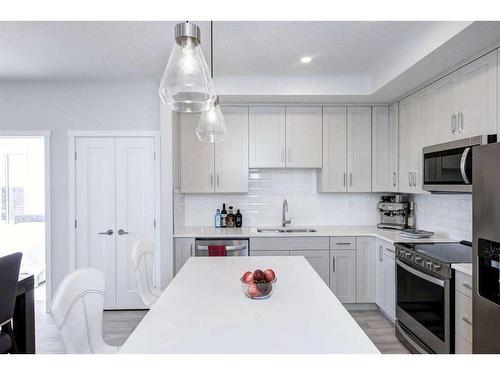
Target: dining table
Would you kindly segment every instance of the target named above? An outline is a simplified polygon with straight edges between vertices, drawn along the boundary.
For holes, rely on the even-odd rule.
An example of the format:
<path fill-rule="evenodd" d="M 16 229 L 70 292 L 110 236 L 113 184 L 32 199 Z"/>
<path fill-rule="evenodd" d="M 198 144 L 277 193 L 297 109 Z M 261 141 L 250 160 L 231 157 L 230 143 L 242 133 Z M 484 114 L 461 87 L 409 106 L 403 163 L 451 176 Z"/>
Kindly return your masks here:
<path fill-rule="evenodd" d="M 191 257 L 173 279 L 121 348 L 120 353 L 165 354 L 309 354 L 318 353 L 341 354 L 378 354 L 379 351 L 369 338 L 304 257 L 300 256 L 282 257 L 278 256 L 248 257 Z M 257 270 L 273 269 L 276 275 L 272 293 L 267 299 L 250 299 L 244 292 L 241 279 L 244 272 Z"/>

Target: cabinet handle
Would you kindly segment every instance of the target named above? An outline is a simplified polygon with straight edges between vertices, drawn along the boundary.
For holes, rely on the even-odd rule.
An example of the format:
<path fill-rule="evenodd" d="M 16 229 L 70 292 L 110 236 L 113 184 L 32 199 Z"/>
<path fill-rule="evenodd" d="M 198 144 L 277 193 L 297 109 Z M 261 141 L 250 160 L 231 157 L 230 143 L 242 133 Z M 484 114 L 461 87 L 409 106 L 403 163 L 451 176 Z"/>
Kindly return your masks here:
<path fill-rule="evenodd" d="M 396 172 L 393 172 L 393 185 L 395 188 L 396 184 Z"/>
<path fill-rule="evenodd" d="M 412 172 L 412 181 L 413 181 L 412 183 L 415 188 L 417 186 L 416 181 L 416 173 L 418 172 Z"/>
<path fill-rule="evenodd" d="M 461 110 L 458 115 L 458 131 L 459 133 L 463 133 L 464 126 L 463 125 L 463 113 Z"/>
<path fill-rule="evenodd" d="M 467 289 L 472 290 L 472 288 L 469 284 L 465 283 L 462 283 L 462 286 Z"/>
<path fill-rule="evenodd" d="M 462 317 L 462 320 L 467 323 L 467 324 L 472 325 L 472 321 L 468 318 L 466 317 Z"/>
<path fill-rule="evenodd" d="M 353 176 L 351 171 L 350 173 L 350 186 L 354 185 L 353 184 Z"/>
<path fill-rule="evenodd" d="M 337 245 L 350 245 L 353 243 L 349 242 L 336 242 Z"/>
<path fill-rule="evenodd" d="M 211 174 L 210 179 L 210 184 L 211 188 L 213 188 L 214 182 L 214 178 L 213 174 Z"/>
<path fill-rule="evenodd" d="M 382 261 L 383 261 L 383 246 L 380 246 L 379 249 L 379 260 Z"/>
<path fill-rule="evenodd" d="M 335 262 L 335 258 L 336 257 L 332 256 L 332 269 L 334 273 L 335 271 L 336 266 Z"/>
<path fill-rule="evenodd" d="M 451 127 L 452 133 L 454 136 L 457 132 L 457 117 L 454 113 L 451 118 Z"/>
<path fill-rule="evenodd" d="M 343 185 L 345 188 L 346 184 L 346 174 L 344 171 L 343 176 Z"/>
<path fill-rule="evenodd" d="M 408 183 L 411 188 L 412 185 L 412 174 L 410 171 L 408 174 Z"/>
<path fill-rule="evenodd" d="M 220 184 L 220 177 L 218 172 L 217 174 L 217 188 L 219 188 Z"/>

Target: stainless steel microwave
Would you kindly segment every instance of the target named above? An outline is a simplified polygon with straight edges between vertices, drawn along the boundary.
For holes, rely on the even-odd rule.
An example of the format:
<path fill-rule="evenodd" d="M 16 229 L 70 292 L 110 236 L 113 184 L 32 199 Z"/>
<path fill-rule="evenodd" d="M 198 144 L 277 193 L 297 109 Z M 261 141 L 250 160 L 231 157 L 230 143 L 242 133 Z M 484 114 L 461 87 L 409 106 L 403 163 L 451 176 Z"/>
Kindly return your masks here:
<path fill-rule="evenodd" d="M 423 148 L 423 189 L 432 192 L 472 192 L 472 160 L 474 151 L 474 147 L 489 143 L 496 143 L 496 135 L 482 135 L 458 140 L 426 147 Z"/>

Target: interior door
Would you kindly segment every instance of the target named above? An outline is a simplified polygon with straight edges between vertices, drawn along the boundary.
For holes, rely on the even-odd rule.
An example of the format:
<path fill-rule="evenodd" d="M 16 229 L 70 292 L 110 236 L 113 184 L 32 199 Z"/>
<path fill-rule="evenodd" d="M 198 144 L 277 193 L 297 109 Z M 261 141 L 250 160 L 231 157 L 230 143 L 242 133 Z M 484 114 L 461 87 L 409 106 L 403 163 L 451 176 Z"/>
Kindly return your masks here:
<path fill-rule="evenodd" d="M 76 225 L 76 268 L 91 267 L 103 271 L 105 275 L 106 287 L 104 303 L 104 308 L 114 308 L 116 304 L 116 294 L 115 215 L 115 138 L 76 138 L 75 180 L 76 192 L 75 203 Z"/>
<path fill-rule="evenodd" d="M 371 192 L 372 186 L 372 181 L 371 144 L 372 140 L 371 133 L 371 107 L 349 107 L 347 119 L 347 148 L 348 152 L 347 163 L 348 178 L 347 189 L 350 192 Z"/>
<path fill-rule="evenodd" d="M 131 258 L 133 247 L 136 241 L 143 238 L 155 241 L 155 206 L 160 203 L 155 201 L 155 151 L 154 138 L 116 138 L 116 261 L 116 307 L 123 309 L 143 308 L 145 307 L 138 293 L 135 274 Z M 153 285 L 153 273 L 149 275 L 151 285 Z"/>

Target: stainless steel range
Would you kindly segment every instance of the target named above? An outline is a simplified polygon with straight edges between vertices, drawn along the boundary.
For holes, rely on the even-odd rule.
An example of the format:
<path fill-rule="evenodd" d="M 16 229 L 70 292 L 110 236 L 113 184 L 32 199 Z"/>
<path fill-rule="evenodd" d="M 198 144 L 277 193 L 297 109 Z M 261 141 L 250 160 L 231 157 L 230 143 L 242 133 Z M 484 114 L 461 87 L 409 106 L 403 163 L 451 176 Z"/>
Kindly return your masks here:
<path fill-rule="evenodd" d="M 454 328 L 454 271 L 451 267 L 453 263 L 470 263 L 472 259 L 472 248 L 469 242 L 463 241 L 459 243 L 435 243 L 427 244 L 405 243 L 396 244 L 396 335 L 413 353 L 454 353 L 454 342 L 452 335 Z"/>

